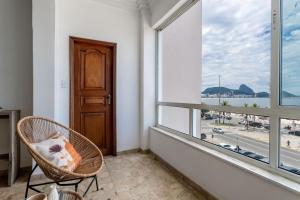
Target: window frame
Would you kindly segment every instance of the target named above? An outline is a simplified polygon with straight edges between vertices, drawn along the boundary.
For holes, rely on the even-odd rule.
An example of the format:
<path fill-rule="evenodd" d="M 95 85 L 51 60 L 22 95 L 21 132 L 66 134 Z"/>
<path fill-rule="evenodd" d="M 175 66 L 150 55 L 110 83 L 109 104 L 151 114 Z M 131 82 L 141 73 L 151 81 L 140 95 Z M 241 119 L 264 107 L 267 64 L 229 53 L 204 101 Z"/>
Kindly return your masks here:
<path fill-rule="evenodd" d="M 281 16 L 282 0 L 271 0 L 271 61 L 270 72 L 270 89 L 271 93 L 270 98 L 270 108 L 249 108 L 230 106 L 218 106 L 203 104 L 195 104 L 159 101 L 159 63 L 160 47 L 159 32 L 169 25 L 170 23 L 162 28 L 157 28 L 155 31 L 155 95 L 156 102 L 155 107 L 155 126 L 161 129 L 199 144 L 251 164 L 294 181 L 300 184 L 300 176 L 292 173 L 280 168 L 280 119 L 286 118 L 300 120 L 300 107 L 294 106 L 284 106 L 280 104 L 281 100 L 280 94 L 281 86 L 281 38 L 282 20 Z M 209 143 L 198 138 L 193 137 L 195 122 L 194 111 L 203 109 L 210 110 L 212 111 L 250 114 L 270 117 L 269 151 L 269 163 L 261 162 L 228 150 L 214 144 Z M 189 133 L 186 134 L 159 124 L 159 106 L 177 107 L 189 109 Z M 202 0 L 197 0 L 192 2 L 194 4 L 199 1 L 202 3 Z M 184 12 L 180 11 L 182 15 Z M 176 16 L 179 17 L 178 13 Z"/>

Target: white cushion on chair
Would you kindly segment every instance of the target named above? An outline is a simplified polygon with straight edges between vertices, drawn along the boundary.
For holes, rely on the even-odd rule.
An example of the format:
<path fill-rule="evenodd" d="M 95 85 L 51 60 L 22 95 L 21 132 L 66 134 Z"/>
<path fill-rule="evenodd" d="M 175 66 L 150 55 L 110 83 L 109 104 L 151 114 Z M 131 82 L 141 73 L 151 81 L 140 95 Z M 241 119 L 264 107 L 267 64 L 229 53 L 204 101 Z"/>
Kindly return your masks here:
<path fill-rule="evenodd" d="M 35 150 L 43 157 L 54 165 L 60 168 L 63 168 L 67 170 L 72 171 L 76 168 L 81 160 L 81 157 L 76 151 L 66 138 L 62 135 L 58 133 L 48 139 L 38 143 L 35 143 L 31 144 L 34 150 Z"/>

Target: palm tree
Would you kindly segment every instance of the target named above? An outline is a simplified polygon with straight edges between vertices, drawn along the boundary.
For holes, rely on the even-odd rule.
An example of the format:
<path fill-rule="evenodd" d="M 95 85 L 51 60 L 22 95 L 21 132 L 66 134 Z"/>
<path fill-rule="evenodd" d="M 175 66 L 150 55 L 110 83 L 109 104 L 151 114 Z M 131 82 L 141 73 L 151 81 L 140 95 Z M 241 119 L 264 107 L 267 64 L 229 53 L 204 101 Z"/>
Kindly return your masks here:
<path fill-rule="evenodd" d="M 209 110 L 205 109 L 201 109 L 201 117 L 202 119 L 205 115 L 205 114 L 209 112 Z M 205 105 L 205 103 L 201 103 L 204 105 Z"/>
<path fill-rule="evenodd" d="M 221 104 L 221 106 L 230 106 L 229 102 L 227 101 L 223 101 Z M 223 125 L 225 122 L 225 114 L 226 114 L 223 110 Z"/>
<path fill-rule="evenodd" d="M 249 125 L 248 114 L 245 114 L 245 118 L 246 124 L 245 124 L 247 131 L 249 129 Z M 243 107 L 248 108 L 248 104 L 246 102 Z"/>
<path fill-rule="evenodd" d="M 252 107 L 255 108 L 259 108 L 259 106 L 255 103 L 253 103 Z M 253 120 L 255 123 L 255 118 L 256 118 L 254 114 L 253 116 Z"/>

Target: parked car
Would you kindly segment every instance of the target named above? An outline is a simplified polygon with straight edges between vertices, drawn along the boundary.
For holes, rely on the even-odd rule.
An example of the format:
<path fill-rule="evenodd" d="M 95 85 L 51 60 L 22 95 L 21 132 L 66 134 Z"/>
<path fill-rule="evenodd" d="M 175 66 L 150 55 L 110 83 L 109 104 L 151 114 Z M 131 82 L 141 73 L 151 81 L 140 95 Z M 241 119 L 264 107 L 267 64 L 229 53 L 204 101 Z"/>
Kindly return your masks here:
<path fill-rule="evenodd" d="M 242 120 L 238 122 L 238 124 L 243 125 L 245 125 L 246 122 L 243 120 Z"/>
<path fill-rule="evenodd" d="M 224 143 L 220 143 L 219 146 L 220 146 L 227 149 L 234 151 L 238 150 L 237 149 L 237 147 L 236 146 Z"/>
<path fill-rule="evenodd" d="M 239 153 L 246 156 L 254 159 L 259 160 L 263 162 L 267 162 L 265 163 L 269 162 L 268 158 L 265 157 L 261 155 L 254 153 L 253 152 L 241 149 L 237 152 Z"/>
<path fill-rule="evenodd" d="M 300 136 L 300 131 L 299 130 L 297 131 L 289 131 L 288 134 L 298 136 Z"/>
<path fill-rule="evenodd" d="M 294 173 L 298 175 L 300 175 L 300 170 L 297 169 L 293 167 L 286 166 L 281 163 L 280 165 L 280 169 L 281 168 L 292 173 Z"/>
<path fill-rule="evenodd" d="M 259 160 L 266 163 L 269 163 L 269 158 L 265 157 L 261 159 L 259 159 Z"/>
<path fill-rule="evenodd" d="M 244 150 L 239 150 L 239 153 L 245 155 L 246 156 L 250 156 L 248 155 L 255 154 L 253 152 Z"/>
<path fill-rule="evenodd" d="M 213 114 L 212 117 L 214 119 L 218 119 L 220 116 L 217 114 Z"/>
<path fill-rule="evenodd" d="M 215 133 L 222 134 L 224 134 L 224 131 L 220 128 L 214 128 L 211 130 Z"/>
<path fill-rule="evenodd" d="M 249 121 L 249 126 L 260 128 L 263 127 L 262 123 L 258 122 Z"/>
<path fill-rule="evenodd" d="M 205 114 L 204 117 L 205 120 L 212 120 L 214 118 L 209 114 Z"/>
<path fill-rule="evenodd" d="M 264 156 L 258 154 L 252 153 L 254 154 L 249 154 L 248 157 L 258 160 L 261 160 L 265 158 Z"/>
<path fill-rule="evenodd" d="M 232 117 L 230 116 L 226 116 L 227 121 L 228 120 L 232 120 Z"/>
<path fill-rule="evenodd" d="M 268 130 L 270 130 L 270 124 L 264 124 L 263 127 Z"/>

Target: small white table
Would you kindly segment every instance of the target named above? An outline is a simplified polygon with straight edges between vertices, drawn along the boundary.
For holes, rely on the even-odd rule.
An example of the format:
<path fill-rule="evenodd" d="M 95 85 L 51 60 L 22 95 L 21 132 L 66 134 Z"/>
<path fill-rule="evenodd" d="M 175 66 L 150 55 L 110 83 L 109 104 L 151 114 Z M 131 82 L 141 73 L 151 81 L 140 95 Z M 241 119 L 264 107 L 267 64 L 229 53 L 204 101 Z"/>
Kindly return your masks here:
<path fill-rule="evenodd" d="M 20 141 L 17 135 L 17 124 L 20 118 L 20 110 L 0 110 L 0 119 L 9 119 L 9 146 L 8 159 L 9 163 L 8 170 L 8 185 L 11 186 L 15 181 L 18 175 L 19 167 L 20 169 Z M 1 157 L 5 157 L 7 154 L 5 155 L 1 155 Z"/>

